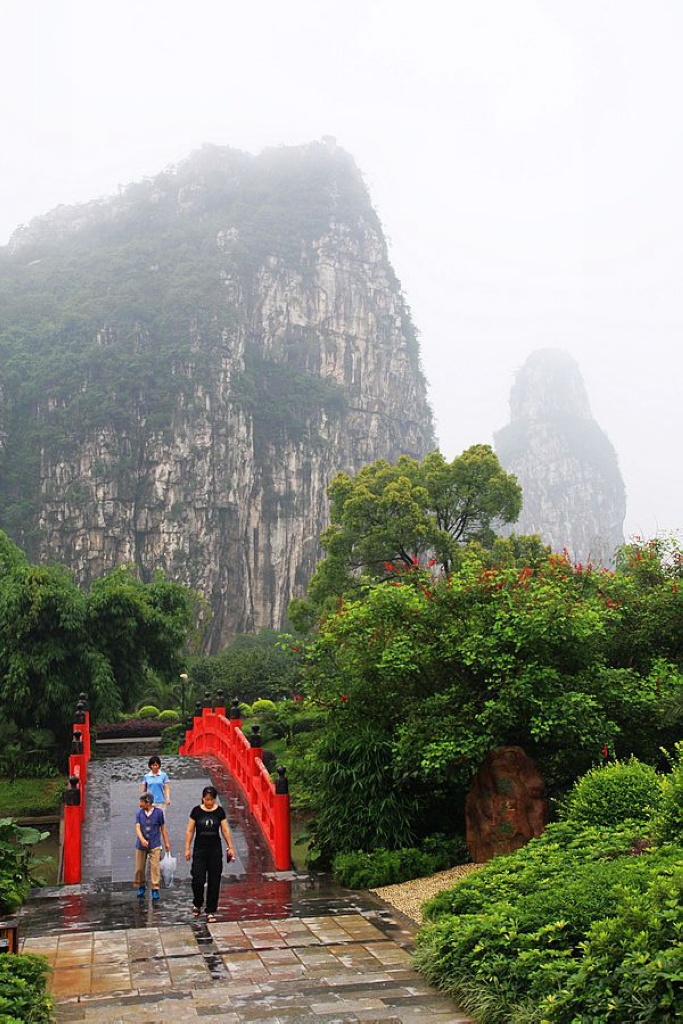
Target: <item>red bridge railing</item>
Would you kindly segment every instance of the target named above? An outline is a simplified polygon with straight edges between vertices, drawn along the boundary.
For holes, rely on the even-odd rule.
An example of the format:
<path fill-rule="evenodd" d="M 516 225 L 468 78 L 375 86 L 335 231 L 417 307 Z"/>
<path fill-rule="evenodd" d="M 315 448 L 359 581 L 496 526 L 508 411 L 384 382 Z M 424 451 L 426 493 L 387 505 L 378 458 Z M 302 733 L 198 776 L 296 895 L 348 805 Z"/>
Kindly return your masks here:
<path fill-rule="evenodd" d="M 205 754 L 213 755 L 225 766 L 241 788 L 248 802 L 251 812 L 260 826 L 273 857 L 276 870 L 289 870 L 291 866 L 291 827 L 288 785 L 285 768 L 277 768 L 278 779 L 273 782 L 262 760 L 263 750 L 259 727 L 254 725 L 250 739 L 242 731 L 237 699 L 227 717 L 225 707 L 198 704 L 184 742 L 179 749 L 179 754 L 194 756 Z"/>

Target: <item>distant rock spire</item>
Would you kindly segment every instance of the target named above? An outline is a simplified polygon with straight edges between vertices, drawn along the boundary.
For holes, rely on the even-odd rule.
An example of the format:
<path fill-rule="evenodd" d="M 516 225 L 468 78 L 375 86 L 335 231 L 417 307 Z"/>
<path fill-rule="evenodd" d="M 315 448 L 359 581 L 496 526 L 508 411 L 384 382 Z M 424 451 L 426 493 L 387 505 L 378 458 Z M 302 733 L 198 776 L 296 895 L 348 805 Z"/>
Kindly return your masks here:
<path fill-rule="evenodd" d="M 510 394 L 510 423 L 494 435 L 495 448 L 505 470 L 516 475 L 523 490 L 524 501 L 521 515 L 514 528 L 517 534 L 537 534 L 556 551 L 566 550 L 574 561 L 609 566 L 613 564 L 615 551 L 624 541 L 625 491 L 615 451 L 607 436 L 592 417 L 589 401 L 578 365 L 572 356 L 562 350 L 542 349 L 532 353 L 517 374 Z"/>

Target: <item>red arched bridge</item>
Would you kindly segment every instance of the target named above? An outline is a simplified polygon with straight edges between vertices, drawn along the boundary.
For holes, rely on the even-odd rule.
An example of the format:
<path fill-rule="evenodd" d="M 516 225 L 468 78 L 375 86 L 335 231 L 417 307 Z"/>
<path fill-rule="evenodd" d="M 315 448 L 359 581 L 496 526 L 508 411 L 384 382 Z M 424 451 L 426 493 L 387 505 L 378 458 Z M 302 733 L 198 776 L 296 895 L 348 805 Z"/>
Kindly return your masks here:
<path fill-rule="evenodd" d="M 228 714 L 219 694 L 216 705 L 207 697 L 203 704 L 197 703 L 178 754 L 196 757 L 207 754 L 217 759 L 233 777 L 243 792 L 252 816 L 260 828 L 272 854 L 275 870 L 284 871 L 291 869 L 291 833 L 288 785 L 284 768 L 278 768 L 276 782 L 272 780 L 262 760 L 263 750 L 259 727 L 254 725 L 250 738 L 243 732 L 238 700 L 234 700 Z M 65 794 L 62 881 L 66 884 L 79 884 L 82 880 L 82 828 L 87 812 L 87 789 L 88 767 L 91 755 L 91 732 L 90 715 L 86 694 L 81 694 L 76 709 L 69 760 L 69 784 Z"/>

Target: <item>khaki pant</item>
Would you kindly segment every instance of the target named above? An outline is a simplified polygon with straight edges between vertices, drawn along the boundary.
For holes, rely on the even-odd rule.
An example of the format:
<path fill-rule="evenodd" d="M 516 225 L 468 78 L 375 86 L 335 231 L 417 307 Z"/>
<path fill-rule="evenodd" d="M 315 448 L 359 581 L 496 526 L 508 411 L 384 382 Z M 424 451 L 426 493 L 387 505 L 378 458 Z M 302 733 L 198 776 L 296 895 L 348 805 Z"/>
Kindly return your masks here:
<path fill-rule="evenodd" d="M 136 846 L 135 853 L 135 867 L 134 884 L 139 887 L 146 885 L 146 866 L 148 858 L 150 865 L 150 872 L 152 889 L 158 889 L 160 886 L 161 876 L 160 869 L 161 847 L 150 849 L 138 849 Z"/>

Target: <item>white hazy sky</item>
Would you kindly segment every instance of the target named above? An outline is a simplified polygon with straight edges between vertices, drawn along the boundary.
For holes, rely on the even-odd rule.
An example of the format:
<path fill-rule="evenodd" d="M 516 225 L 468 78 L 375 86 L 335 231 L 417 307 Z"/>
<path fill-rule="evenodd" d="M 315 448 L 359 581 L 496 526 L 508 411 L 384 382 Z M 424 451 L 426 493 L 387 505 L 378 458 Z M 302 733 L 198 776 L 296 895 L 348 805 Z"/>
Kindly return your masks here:
<path fill-rule="evenodd" d="M 392 0 L 253 0 L 248 4 L 225 0 L 123 0 L 107 5 L 86 0 L 0 0 L 0 245 L 17 226 L 57 205 L 87 201 L 177 162 L 206 141 L 257 152 L 267 145 L 304 143 L 330 134 L 353 155 L 363 172 L 389 239 L 391 255 L 418 327 L 441 450 L 450 458 L 472 443 L 487 442 L 508 421 L 508 396 L 515 372 L 538 347 L 560 347 L 575 355 L 584 377 L 595 417 L 617 450 L 629 498 L 625 534 L 683 533 L 683 475 L 678 463 L 682 420 L 683 148 L 683 4 L 676 0 Z"/>

